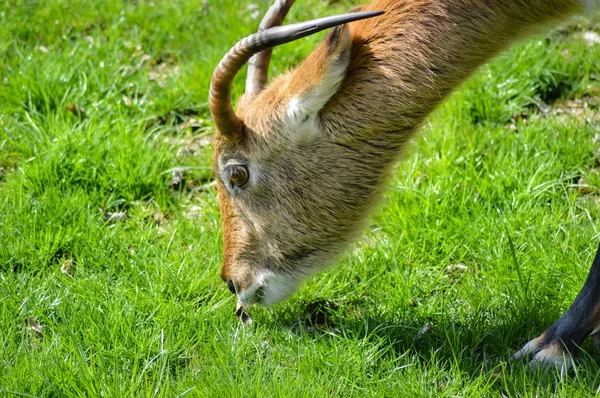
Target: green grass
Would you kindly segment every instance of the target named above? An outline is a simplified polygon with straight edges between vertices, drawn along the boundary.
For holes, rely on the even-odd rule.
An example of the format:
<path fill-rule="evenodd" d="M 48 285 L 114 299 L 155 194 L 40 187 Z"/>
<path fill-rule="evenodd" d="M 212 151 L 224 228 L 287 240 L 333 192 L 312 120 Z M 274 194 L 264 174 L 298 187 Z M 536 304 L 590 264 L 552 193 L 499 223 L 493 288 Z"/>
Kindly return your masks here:
<path fill-rule="evenodd" d="M 511 353 L 551 324 L 570 304 L 583 283 L 599 240 L 600 198 L 599 156 L 600 45 L 587 43 L 581 36 L 595 27 L 584 21 L 518 45 L 484 68 L 435 112 L 396 170 L 385 203 L 362 240 L 333 269 L 314 278 L 287 302 L 270 309 L 251 309 L 254 325 L 243 328 L 233 314 L 235 302 L 218 276 L 221 258 L 220 221 L 210 166 L 212 126 L 207 109 L 207 88 L 213 67 L 236 40 L 257 28 L 247 1 L 157 0 L 151 1 L 11 0 L 0 3 L 0 395 L 141 397 L 364 396 L 592 396 L 600 385 L 599 358 L 589 342 L 575 370 L 567 376 L 531 370 L 524 361 L 511 361 Z M 276 49 L 271 71 L 275 75 L 305 57 L 322 35 Z M 289 21 L 303 20 L 351 8 L 352 3 L 306 0 L 292 10 Z M 259 1 L 259 12 L 265 12 L 269 1 Z M 70 260 L 72 275 L 60 271 Z M 240 76 L 234 89 L 240 93 L 244 80 Z M 464 263 L 466 272 L 448 267 Z M 115 212 L 122 220 L 106 220 Z M 41 333 L 30 327 L 40 323 Z"/>

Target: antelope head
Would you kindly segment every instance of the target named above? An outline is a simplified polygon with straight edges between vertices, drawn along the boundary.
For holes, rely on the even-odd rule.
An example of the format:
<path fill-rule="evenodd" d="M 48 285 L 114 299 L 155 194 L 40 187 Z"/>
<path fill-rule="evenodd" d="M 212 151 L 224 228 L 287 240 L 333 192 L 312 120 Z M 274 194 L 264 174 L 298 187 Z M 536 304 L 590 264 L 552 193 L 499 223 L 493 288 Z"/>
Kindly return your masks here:
<path fill-rule="evenodd" d="M 358 12 L 285 26 L 279 26 L 294 1 L 276 1 L 266 15 L 257 33 L 243 39 L 234 46 L 216 68 L 211 83 L 209 104 L 216 128 L 213 162 L 222 217 L 224 257 L 221 275 L 231 291 L 238 295 L 238 305 L 260 304 L 271 305 L 289 296 L 306 277 L 332 263 L 359 231 L 376 194 L 380 173 L 374 173 L 360 164 L 361 153 L 350 156 L 347 147 L 335 128 L 336 115 L 326 112 L 327 106 L 343 84 L 351 58 L 352 39 L 350 22 L 373 17 L 382 12 Z M 323 43 L 297 68 L 266 85 L 270 48 L 332 27 Z M 239 99 L 236 113 L 231 104 L 231 86 L 236 73 L 250 60 L 245 94 Z"/>

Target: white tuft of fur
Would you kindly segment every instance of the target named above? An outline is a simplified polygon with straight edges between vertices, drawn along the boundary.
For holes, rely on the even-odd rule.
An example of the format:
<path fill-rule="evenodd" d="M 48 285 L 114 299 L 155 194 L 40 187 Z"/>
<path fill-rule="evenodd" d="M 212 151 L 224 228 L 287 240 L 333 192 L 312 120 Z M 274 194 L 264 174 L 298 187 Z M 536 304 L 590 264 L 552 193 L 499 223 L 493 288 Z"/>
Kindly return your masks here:
<path fill-rule="evenodd" d="M 297 127 L 311 119 L 315 119 L 318 113 L 338 90 L 345 76 L 347 62 L 339 62 L 333 61 L 329 66 L 326 74 L 319 84 L 301 95 L 294 97 L 289 101 L 286 112 L 289 122 L 293 127 Z"/>
<path fill-rule="evenodd" d="M 315 123 L 319 113 L 327 103 L 338 91 L 346 75 L 346 71 L 350 60 L 350 51 L 351 41 L 350 30 L 347 26 L 342 32 L 340 42 L 337 46 L 336 52 L 329 57 L 327 68 L 324 75 L 316 85 L 310 88 L 305 92 L 300 94 L 289 101 L 286 112 L 288 127 L 296 134 L 305 131 L 314 131 Z"/>
<path fill-rule="evenodd" d="M 296 120 L 302 117 L 302 116 L 305 112 L 305 111 L 302 106 L 301 100 L 297 97 L 293 97 L 289 102 L 287 110 L 287 115 L 288 119 L 295 121 Z"/>

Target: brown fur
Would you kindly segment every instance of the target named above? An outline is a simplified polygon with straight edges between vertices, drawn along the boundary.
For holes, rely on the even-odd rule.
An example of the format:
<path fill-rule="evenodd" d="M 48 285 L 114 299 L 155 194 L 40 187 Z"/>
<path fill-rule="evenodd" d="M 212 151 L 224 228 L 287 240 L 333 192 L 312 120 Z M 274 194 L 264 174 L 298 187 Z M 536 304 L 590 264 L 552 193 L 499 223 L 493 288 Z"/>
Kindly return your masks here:
<path fill-rule="evenodd" d="M 537 29 L 554 23 L 583 10 L 583 3 L 573 0 L 376 0 L 360 10 L 385 10 L 384 16 L 356 22 L 335 31 L 297 68 L 275 80 L 256 97 L 240 99 L 238 115 L 245 125 L 245 136 L 239 143 L 232 143 L 217 132 L 214 150 L 214 164 L 223 220 L 224 258 L 222 277 L 234 281 L 238 294 L 268 283 L 261 275 L 278 275 L 294 283 L 285 292 L 263 300 L 267 305 L 288 295 L 303 277 L 328 265 L 359 235 L 370 211 L 381 197 L 381 190 L 404 145 L 414 134 L 425 118 L 448 94 L 481 65 L 510 44 Z M 224 165 L 232 156 L 248 163 L 254 180 L 245 188 L 226 189 L 227 181 L 222 175 Z M 345 68 L 340 84 L 329 87 L 332 77 L 340 67 Z M 295 113 L 292 98 L 304 100 L 308 105 Z M 251 296 L 244 296 L 245 305 L 261 299 Z"/>

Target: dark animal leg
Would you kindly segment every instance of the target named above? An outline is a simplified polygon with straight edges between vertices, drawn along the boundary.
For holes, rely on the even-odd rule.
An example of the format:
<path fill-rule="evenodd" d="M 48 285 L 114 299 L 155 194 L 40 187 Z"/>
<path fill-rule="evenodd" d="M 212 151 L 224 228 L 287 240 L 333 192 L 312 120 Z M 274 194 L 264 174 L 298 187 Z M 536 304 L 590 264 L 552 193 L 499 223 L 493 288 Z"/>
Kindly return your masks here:
<path fill-rule="evenodd" d="M 519 351 L 514 356 L 518 358 L 528 355 L 533 355 L 532 365 L 543 364 L 554 364 L 563 369 L 570 367 L 573 358 L 586 338 L 592 334 L 596 344 L 600 344 L 600 317 L 600 245 L 590 271 L 582 289 L 571 306 L 563 316 L 551 326 L 540 336 L 530 341 Z"/>

